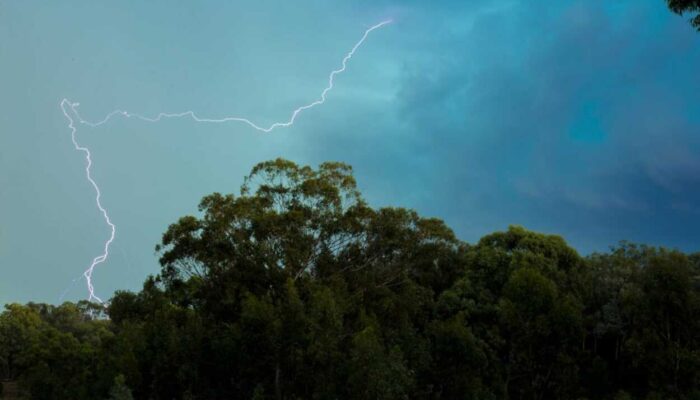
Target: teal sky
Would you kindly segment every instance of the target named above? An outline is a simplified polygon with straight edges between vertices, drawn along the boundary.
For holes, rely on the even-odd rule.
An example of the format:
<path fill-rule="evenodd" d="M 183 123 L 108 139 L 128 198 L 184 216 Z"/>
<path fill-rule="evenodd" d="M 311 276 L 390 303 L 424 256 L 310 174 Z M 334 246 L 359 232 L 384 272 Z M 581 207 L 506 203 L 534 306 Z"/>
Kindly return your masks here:
<path fill-rule="evenodd" d="M 169 1 L 130 2 L 0 2 L 0 207 L 0 302 L 56 301 L 66 288 L 68 301 L 87 297 L 83 280 L 71 285 L 99 251 L 109 232 L 95 206 L 93 190 L 84 177 L 84 157 L 73 148 L 67 123 L 58 105 L 63 97 L 79 103 L 82 117 L 96 121 L 118 107 L 144 115 L 191 110 L 204 117 L 241 116 L 265 124 L 287 119 L 292 109 L 316 99 L 325 85 L 329 74 L 368 27 L 390 17 L 396 22 L 373 33 L 347 66 L 325 104 L 301 114 L 294 126 L 263 135 L 242 124 L 198 124 L 188 119 L 171 119 L 155 124 L 118 118 L 97 129 L 78 128 L 78 140 L 93 151 L 93 173 L 117 230 L 111 258 L 94 272 L 97 293 L 107 299 L 115 289 L 138 289 L 146 276 L 159 270 L 153 248 L 170 222 L 195 211 L 200 197 L 211 192 L 235 192 L 254 163 L 280 156 L 308 165 L 334 159 L 354 165 L 361 190 L 373 205 L 400 205 L 443 219 L 467 242 L 511 224 L 562 235 L 583 253 L 604 249 L 622 239 L 700 251 L 700 151 L 700 37 L 683 18 L 670 13 L 662 0 L 592 1 L 323 1 L 192 2 L 174 7 Z"/>

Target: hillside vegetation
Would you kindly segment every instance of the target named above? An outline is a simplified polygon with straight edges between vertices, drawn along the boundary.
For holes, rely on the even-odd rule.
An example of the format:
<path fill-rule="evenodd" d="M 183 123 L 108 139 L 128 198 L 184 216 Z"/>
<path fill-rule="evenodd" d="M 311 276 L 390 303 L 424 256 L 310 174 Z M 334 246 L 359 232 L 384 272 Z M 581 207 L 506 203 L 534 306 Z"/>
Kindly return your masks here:
<path fill-rule="evenodd" d="M 403 208 L 371 208 L 360 196 L 349 165 L 325 162 L 317 170 L 280 159 L 256 165 L 238 195 L 211 194 L 200 202 L 201 215 L 184 217 L 169 227 L 157 249 L 162 267 L 159 274 L 148 278 L 139 292 L 117 292 L 106 307 L 89 303 L 7 305 L 0 317 L 0 377 L 17 382 L 33 399 L 583 399 L 700 399 L 700 256 L 672 250 L 622 243 L 606 253 L 582 257 L 560 237 L 536 233 L 517 226 L 485 236 L 477 244 L 462 243 L 444 223 Z"/>

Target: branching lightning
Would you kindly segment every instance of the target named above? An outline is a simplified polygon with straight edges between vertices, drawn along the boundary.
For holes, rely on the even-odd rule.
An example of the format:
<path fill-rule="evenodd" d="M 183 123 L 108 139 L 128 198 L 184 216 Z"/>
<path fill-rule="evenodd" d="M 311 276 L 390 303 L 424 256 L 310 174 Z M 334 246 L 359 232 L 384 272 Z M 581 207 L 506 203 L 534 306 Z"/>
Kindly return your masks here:
<path fill-rule="evenodd" d="M 102 253 L 94 258 L 89 266 L 82 274 L 86 281 L 89 294 L 88 300 L 103 302 L 95 293 L 92 277 L 95 267 L 106 261 L 109 255 L 110 246 L 115 239 L 116 227 L 112 222 L 106 209 L 101 202 L 102 193 L 97 183 L 91 175 L 92 157 L 90 150 L 86 147 L 79 144 L 76 138 L 77 131 L 76 122 L 93 128 L 98 127 L 106 123 L 115 116 L 120 116 L 128 118 L 136 118 L 148 122 L 158 122 L 165 118 L 174 118 L 189 117 L 196 122 L 205 123 L 219 123 L 238 122 L 243 123 L 260 132 L 268 133 L 277 128 L 287 127 L 293 125 L 298 115 L 302 112 L 322 104 L 326 101 L 327 94 L 333 89 L 335 77 L 345 71 L 347 63 L 353 56 L 358 48 L 363 44 L 371 32 L 391 23 L 393 20 L 385 20 L 367 29 L 361 38 L 343 58 L 340 68 L 332 71 L 329 76 L 328 83 L 317 100 L 297 108 L 292 113 L 289 119 L 283 122 L 276 122 L 266 127 L 257 124 L 246 118 L 233 116 L 218 118 L 204 118 L 197 116 L 192 110 L 178 113 L 160 113 L 153 117 L 148 117 L 122 110 L 114 110 L 97 122 L 89 122 L 81 117 L 77 109 L 79 105 L 64 98 L 60 103 L 60 108 L 69 122 L 68 126 L 71 131 L 71 140 L 76 150 L 84 153 L 86 161 L 85 175 L 95 192 L 95 201 L 98 209 L 102 215 L 105 222 L 110 228 L 109 238 L 104 242 Z"/>

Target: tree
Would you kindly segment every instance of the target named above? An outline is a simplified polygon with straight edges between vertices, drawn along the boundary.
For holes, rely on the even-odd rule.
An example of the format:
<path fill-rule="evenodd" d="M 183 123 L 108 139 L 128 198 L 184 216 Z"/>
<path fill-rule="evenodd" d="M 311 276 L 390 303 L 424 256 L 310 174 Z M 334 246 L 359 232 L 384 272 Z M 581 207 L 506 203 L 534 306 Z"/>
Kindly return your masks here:
<path fill-rule="evenodd" d="M 379 328 L 386 340 L 387 356 L 400 357 L 417 369 L 428 370 L 428 339 L 412 332 L 422 332 L 428 323 L 429 304 L 462 273 L 458 258 L 459 244 L 451 230 L 438 220 L 422 218 L 412 211 L 399 208 L 372 209 L 361 198 L 349 166 L 339 163 L 324 163 L 316 170 L 281 159 L 257 164 L 246 179 L 239 196 L 215 194 L 204 198 L 200 206 L 203 217 L 185 217 L 168 229 L 161 245 L 163 271 L 158 278 L 176 304 L 192 306 L 209 320 L 226 322 L 235 334 L 229 351 L 242 355 L 233 370 L 246 371 L 235 379 L 243 393 L 250 393 L 262 383 L 265 393 L 295 392 L 307 397 L 332 395 L 344 378 L 340 348 L 350 345 L 359 328 L 356 322 L 361 314 L 375 315 L 382 322 Z M 308 364 L 327 367 L 322 371 L 308 371 Z M 304 380 L 316 382 L 313 387 L 293 383 Z"/>
<path fill-rule="evenodd" d="M 373 321 L 368 321 L 368 326 L 353 337 L 350 353 L 350 373 L 348 381 L 348 398 L 360 400 L 382 400 L 405 399 L 411 392 L 413 380 L 411 372 L 407 367 L 401 351 L 397 346 L 387 350 L 377 332 L 377 327 Z"/>
<path fill-rule="evenodd" d="M 372 399 L 558 399 L 581 398 L 621 399 L 700 398 L 700 255 L 622 242 L 608 252 L 582 258 L 560 236 L 540 234 L 517 226 L 487 235 L 473 245 L 459 241 L 443 221 L 419 216 L 415 211 L 396 207 L 372 208 L 360 197 L 349 165 L 327 162 L 315 169 L 280 159 L 255 165 L 238 195 L 211 194 L 202 200 L 199 215 L 184 217 L 168 228 L 159 247 L 162 271 L 148 278 L 139 292 L 117 292 L 106 307 L 89 303 L 8 305 L 0 315 L 0 370 L 3 379 L 17 380 L 34 399 L 206 399 L 227 398 L 291 400 Z"/>
<path fill-rule="evenodd" d="M 22 306 L 18 304 L 5 305 L 5 311 L 0 316 L 0 365 L 2 368 L 2 380 L 13 380 L 19 377 L 23 371 L 27 363 L 25 350 L 30 347 L 35 346 L 39 343 L 40 330 L 42 323 L 41 319 L 37 313 L 27 307 Z"/>
<path fill-rule="evenodd" d="M 126 384 L 124 376 L 120 374 L 114 380 L 114 385 L 112 386 L 108 400 L 133 400 L 132 394 L 130 390 Z"/>
<path fill-rule="evenodd" d="M 680 15 L 687 13 L 694 15 L 690 20 L 691 24 L 700 31 L 700 0 L 666 0 L 669 7 L 672 11 Z"/>

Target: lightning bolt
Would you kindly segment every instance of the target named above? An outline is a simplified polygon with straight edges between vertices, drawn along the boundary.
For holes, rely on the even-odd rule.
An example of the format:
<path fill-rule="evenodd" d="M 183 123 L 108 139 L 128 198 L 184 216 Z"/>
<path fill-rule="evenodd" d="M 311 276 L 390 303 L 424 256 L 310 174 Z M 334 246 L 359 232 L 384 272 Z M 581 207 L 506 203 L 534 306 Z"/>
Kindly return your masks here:
<path fill-rule="evenodd" d="M 71 139 L 75 149 L 80 152 L 84 153 L 86 162 L 85 175 L 95 192 L 95 201 L 98 208 L 110 230 L 110 236 L 104 243 L 102 253 L 94 258 L 89 266 L 82 274 L 86 281 L 89 296 L 88 301 L 94 301 L 103 302 L 95 293 L 92 276 L 96 267 L 107 260 L 111 244 L 115 240 L 116 227 L 112 222 L 106 209 L 101 202 L 102 194 L 99 186 L 92 176 L 91 169 L 93 164 L 91 152 L 88 148 L 79 144 L 76 138 L 77 131 L 76 122 L 80 124 L 95 128 L 107 123 L 112 118 L 118 116 L 129 118 L 134 118 L 153 123 L 158 122 L 165 118 L 176 118 L 189 117 L 196 122 L 203 123 L 220 123 L 239 122 L 245 124 L 258 131 L 268 133 L 277 128 L 289 127 L 294 124 L 297 117 L 304 111 L 325 103 L 328 93 L 333 89 L 335 77 L 345 71 L 348 62 L 365 41 L 371 32 L 393 22 L 389 19 L 372 26 L 366 30 L 360 39 L 345 56 L 342 60 L 340 68 L 332 71 L 329 76 L 327 85 L 323 90 L 319 98 L 312 102 L 301 106 L 293 110 L 288 120 L 281 122 L 276 122 L 266 127 L 257 124 L 246 118 L 234 116 L 230 116 L 219 118 L 206 118 L 200 117 L 190 110 L 178 113 L 166 113 L 162 112 L 153 117 L 148 117 L 122 110 L 115 110 L 107 114 L 103 119 L 96 122 L 91 122 L 82 118 L 77 109 L 80 103 L 68 101 L 65 97 L 60 103 L 60 107 L 64 115 L 69 122 L 68 127 L 71 131 Z"/>

